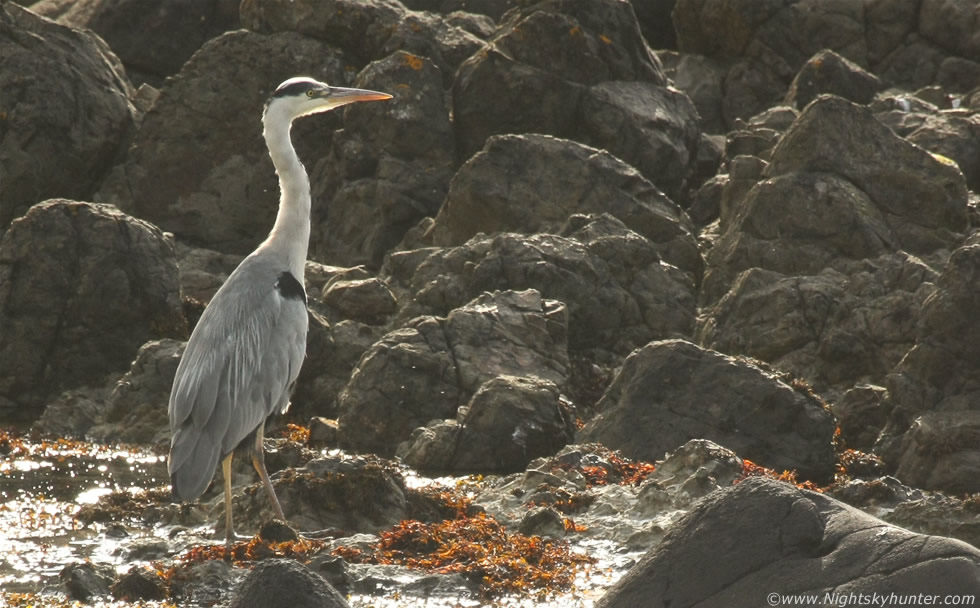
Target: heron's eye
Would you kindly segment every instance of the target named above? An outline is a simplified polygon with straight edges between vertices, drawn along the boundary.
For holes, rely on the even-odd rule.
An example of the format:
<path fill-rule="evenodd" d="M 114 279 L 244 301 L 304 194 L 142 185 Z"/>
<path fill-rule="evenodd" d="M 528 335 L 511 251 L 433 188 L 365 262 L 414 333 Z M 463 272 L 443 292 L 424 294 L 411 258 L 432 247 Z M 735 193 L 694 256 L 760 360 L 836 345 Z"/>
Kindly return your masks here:
<path fill-rule="evenodd" d="M 311 97 L 310 98 L 314 97 L 314 91 L 313 89 L 309 89 L 306 93 L 307 97 Z"/>

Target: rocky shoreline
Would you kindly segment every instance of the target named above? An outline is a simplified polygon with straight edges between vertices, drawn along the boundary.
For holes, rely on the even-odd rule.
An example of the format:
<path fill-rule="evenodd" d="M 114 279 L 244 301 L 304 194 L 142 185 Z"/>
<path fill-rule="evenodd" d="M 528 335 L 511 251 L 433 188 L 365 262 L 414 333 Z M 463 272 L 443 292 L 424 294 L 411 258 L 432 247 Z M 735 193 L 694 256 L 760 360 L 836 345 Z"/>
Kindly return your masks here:
<path fill-rule="evenodd" d="M 636 563 L 595 605 L 760 606 L 771 593 L 976 594 L 980 589 L 980 389 L 978 190 L 980 186 L 980 51 L 976 2 L 932 0 L 726 2 L 722 0 L 339 0 L 162 2 L 151 19 L 132 1 L 0 0 L 0 96 L 0 422 L 30 424 L 35 433 L 160 448 L 169 442 L 165 404 L 184 340 L 210 296 L 273 222 L 277 189 L 258 121 L 263 98 L 283 77 L 304 73 L 329 82 L 392 92 L 396 98 L 293 129 L 313 185 L 309 349 L 288 416 L 298 435 L 270 440 L 268 463 L 292 529 L 327 532 L 300 555 L 267 548 L 251 572 L 219 559 L 200 559 L 157 599 L 268 606 L 270 580 L 301 593 L 295 605 L 345 605 L 344 594 L 476 594 L 468 571 L 425 572 L 379 552 L 403 522 L 467 522 L 518 547 L 526 538 L 586 552 L 589 542 L 604 543 Z M 218 520 L 214 494 L 180 508 L 158 495 L 137 510 L 175 535 L 139 560 L 169 559 L 203 541 L 199 527 Z M 446 510 L 405 483 L 402 465 L 424 474 L 481 475 L 465 496 L 472 511 Z M 262 496 L 243 474 L 234 499 L 244 525 L 256 533 L 270 517 Z M 90 565 L 66 568 L 64 588 L 77 599 L 74 581 L 124 582 Z"/>

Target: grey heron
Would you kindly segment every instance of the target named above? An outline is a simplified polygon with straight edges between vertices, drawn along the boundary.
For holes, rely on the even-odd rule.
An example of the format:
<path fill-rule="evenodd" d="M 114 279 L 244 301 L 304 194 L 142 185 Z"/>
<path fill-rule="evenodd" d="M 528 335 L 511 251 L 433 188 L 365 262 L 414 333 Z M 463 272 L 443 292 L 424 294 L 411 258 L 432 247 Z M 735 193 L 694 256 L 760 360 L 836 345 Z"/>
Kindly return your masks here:
<path fill-rule="evenodd" d="M 310 230 L 311 195 L 308 176 L 293 147 L 290 136 L 292 122 L 300 117 L 323 112 L 354 102 L 390 99 L 389 94 L 361 89 L 333 87 L 310 78 L 301 77 L 285 80 L 266 101 L 262 118 L 264 138 L 280 181 L 280 201 L 276 220 L 268 237 L 239 265 L 213 297 L 192 332 L 175 376 L 168 408 L 172 436 L 168 467 L 174 497 L 183 502 L 197 498 L 208 488 L 220 460 L 224 479 L 226 545 L 235 539 L 232 518 L 231 489 L 231 463 L 236 450 L 247 452 L 280 520 L 285 518 L 264 464 L 263 439 L 266 419 L 289 408 L 289 397 L 305 357 L 308 322 L 304 276 Z"/>

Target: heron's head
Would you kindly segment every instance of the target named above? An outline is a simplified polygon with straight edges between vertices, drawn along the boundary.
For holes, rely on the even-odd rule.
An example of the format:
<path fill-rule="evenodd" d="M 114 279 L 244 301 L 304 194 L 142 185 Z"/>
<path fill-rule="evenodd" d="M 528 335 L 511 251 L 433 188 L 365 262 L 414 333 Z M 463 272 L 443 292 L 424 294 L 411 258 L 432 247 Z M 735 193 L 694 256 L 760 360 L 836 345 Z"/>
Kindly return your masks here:
<path fill-rule="evenodd" d="M 274 115 L 290 121 L 296 118 L 326 111 L 354 102 L 391 99 L 391 95 L 384 93 L 362 89 L 335 87 L 308 77 L 295 77 L 284 81 L 267 100 L 264 113 L 269 116 Z"/>

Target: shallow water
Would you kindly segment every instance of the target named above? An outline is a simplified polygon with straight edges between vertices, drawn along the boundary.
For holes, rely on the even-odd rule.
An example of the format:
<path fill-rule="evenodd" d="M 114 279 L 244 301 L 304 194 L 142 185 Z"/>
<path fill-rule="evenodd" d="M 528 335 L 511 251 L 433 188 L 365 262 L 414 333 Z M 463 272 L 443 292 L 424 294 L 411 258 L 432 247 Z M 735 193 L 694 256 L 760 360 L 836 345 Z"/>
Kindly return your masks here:
<path fill-rule="evenodd" d="M 141 448 L 114 447 L 70 441 L 38 442 L 23 438 L 2 447 L 5 454 L 0 464 L 0 605 L 25 606 L 68 606 L 58 576 L 66 564 L 85 560 L 111 566 L 120 574 L 143 562 L 123 557 L 135 538 L 167 538 L 169 527 L 142 525 L 138 522 L 82 525 L 75 519 L 80 509 L 108 493 L 164 487 L 168 482 L 164 458 Z M 432 608 L 473 606 L 556 607 L 589 608 L 631 565 L 639 554 L 621 552 L 610 542 L 583 537 L 571 540 L 573 550 L 594 556 L 599 562 L 578 574 L 573 591 L 547 598 L 502 597 L 489 604 L 457 595 L 423 598 L 391 590 L 375 595 L 352 595 L 347 599 L 354 608 L 427 606 Z M 481 485 L 471 479 L 451 477 L 428 478 L 406 471 L 406 483 L 413 486 L 471 484 L 475 494 Z M 170 603 L 148 603 L 102 602 L 89 605 L 106 607 L 143 606 L 166 606 Z M 206 536 L 211 531 L 204 525 L 197 532 Z"/>

